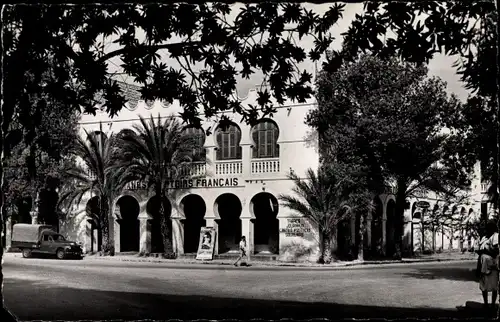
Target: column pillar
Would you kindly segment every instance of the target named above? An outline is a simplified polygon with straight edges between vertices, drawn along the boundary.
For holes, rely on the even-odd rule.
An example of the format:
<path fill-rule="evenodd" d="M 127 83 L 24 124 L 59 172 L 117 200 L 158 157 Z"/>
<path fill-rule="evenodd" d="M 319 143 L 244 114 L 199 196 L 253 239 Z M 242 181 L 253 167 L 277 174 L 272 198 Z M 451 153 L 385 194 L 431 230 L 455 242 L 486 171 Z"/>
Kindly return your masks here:
<path fill-rule="evenodd" d="M 116 217 L 113 216 L 113 223 L 114 224 L 110 225 L 110 229 L 109 233 L 110 235 L 113 234 L 114 238 L 114 243 L 115 253 L 119 253 L 121 250 L 120 240 L 121 236 L 120 225 L 119 221 L 120 219 Z"/>
<path fill-rule="evenodd" d="M 139 233 L 140 231 L 139 248 L 140 254 L 144 254 L 147 255 L 151 253 L 151 223 L 152 217 L 150 216 L 145 212 L 139 214 L 138 218 L 139 222 Z"/>
<path fill-rule="evenodd" d="M 11 246 L 12 227 L 12 223 L 10 215 L 6 220 L 6 224 L 5 225 L 6 229 L 5 234 L 6 238 L 5 247 L 5 251 L 7 252 L 10 250 Z"/>
<path fill-rule="evenodd" d="M 249 202 L 244 202 L 246 203 L 242 203 L 242 212 L 240 217 L 241 221 L 241 226 L 242 236 L 245 236 L 247 241 L 247 255 L 249 256 L 254 254 L 254 224 L 253 220 L 255 217 L 250 213 L 249 206 Z"/>
<path fill-rule="evenodd" d="M 219 233 L 218 224 L 217 220 L 221 218 L 216 214 L 214 210 L 215 204 L 215 199 L 207 198 L 205 202 L 206 202 L 206 210 L 204 218 L 206 227 L 209 228 L 214 228 L 216 235 L 214 246 L 214 255 L 218 255 L 219 247 Z M 214 156 L 215 158 L 215 152 L 214 154 L 213 152 Z"/>
<path fill-rule="evenodd" d="M 382 220 L 381 224 L 382 232 L 382 255 L 386 257 L 387 251 L 387 239 L 386 235 L 387 229 L 387 195 L 385 195 L 383 204 L 382 215 Z"/>
<path fill-rule="evenodd" d="M 242 170 L 243 178 L 248 178 L 250 177 L 251 169 L 252 146 L 249 144 L 245 145 L 242 145 Z"/>
<path fill-rule="evenodd" d="M 38 224 L 38 213 L 35 211 L 30 211 L 30 213 L 32 220 L 32 224 Z"/>
<path fill-rule="evenodd" d="M 86 220 L 86 225 L 85 238 L 83 246 L 84 246 L 84 250 L 82 250 L 86 253 L 92 252 L 93 250 L 92 245 L 93 247 L 93 240 L 94 242 L 93 235 L 94 231 L 93 230 L 94 226 L 91 218 L 87 217 Z"/>
<path fill-rule="evenodd" d="M 387 220 L 388 219 L 384 218 L 382 220 L 382 248 L 383 256 L 386 256 L 387 252 L 387 240 L 386 236 L 387 228 Z"/>
<path fill-rule="evenodd" d="M 351 251 L 355 251 L 354 250 L 356 243 L 356 215 L 354 214 L 352 214 L 350 220 L 350 229 L 351 239 L 351 243 L 350 248 L 351 246 Z"/>
<path fill-rule="evenodd" d="M 209 162 L 211 163 L 206 163 L 206 173 L 211 174 L 216 174 L 216 163 L 214 162 Z M 207 158 L 210 160 L 215 161 L 216 159 L 216 152 L 215 147 L 211 147 L 207 148 Z"/>
<path fill-rule="evenodd" d="M 372 227 L 371 222 L 372 224 L 372 216 L 371 212 L 369 212 L 366 217 L 365 228 L 366 226 L 366 241 L 367 249 L 371 251 L 372 245 L 372 230 L 371 232 Z"/>
<path fill-rule="evenodd" d="M 99 251 L 99 230 L 94 227 L 92 227 L 92 237 L 93 235 L 92 242 L 92 251 L 95 252 Z"/>
<path fill-rule="evenodd" d="M 184 255 L 184 228 L 182 223 L 180 222 L 183 217 L 177 209 L 173 208 L 170 219 L 172 224 L 172 238 L 173 248 L 174 252 L 178 255 Z"/>
<path fill-rule="evenodd" d="M 330 241 L 332 254 L 335 254 L 338 250 L 338 242 L 339 238 L 338 231 L 338 226 L 336 225 L 337 226 L 333 227 L 332 237 Z M 343 235 L 342 238 L 345 238 Z"/>

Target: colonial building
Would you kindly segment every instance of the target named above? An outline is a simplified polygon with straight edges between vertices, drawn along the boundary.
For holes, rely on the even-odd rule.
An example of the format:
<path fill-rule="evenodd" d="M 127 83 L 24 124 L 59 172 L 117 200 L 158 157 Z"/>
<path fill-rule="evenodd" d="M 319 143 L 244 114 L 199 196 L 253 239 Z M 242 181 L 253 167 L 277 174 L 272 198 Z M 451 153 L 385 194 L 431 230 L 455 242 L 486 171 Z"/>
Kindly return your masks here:
<path fill-rule="evenodd" d="M 292 194 L 293 182 L 286 178 L 290 170 L 304 178 L 307 167 L 318 168 L 319 156 L 314 131 L 303 122 L 309 110 L 316 107 L 313 99 L 301 104 L 288 102 L 280 106 L 272 118 L 265 118 L 252 127 L 240 122 L 239 115 L 226 114 L 234 121 L 232 125 L 222 131 L 214 120 L 205 119 L 201 129 L 186 127 L 186 131 L 197 134 L 200 149 L 205 149 L 208 162 L 196 162 L 184 179 L 171 182 L 170 206 L 167 210 L 172 224 L 172 237 L 175 252 L 180 255 L 197 253 L 200 227 L 214 227 L 217 232 L 215 255 L 237 253 L 239 237 L 246 235 L 251 255 L 267 256 L 286 261 L 315 260 L 319 253 L 319 230 L 301 215 L 279 205 L 278 194 Z M 471 192 L 462 204 L 448 204 L 431 194 L 407 201 L 404 224 L 404 242 L 406 251 L 461 249 L 466 238 L 466 225 L 456 231 L 437 224 L 422 231 L 422 218 L 438 213 L 448 213 L 465 223 L 481 214 L 481 184 L 479 178 L 474 179 Z M 134 181 L 115 199 L 112 211 L 116 252 L 162 253 L 162 241 L 155 203 L 156 197 L 147 192 L 143 183 Z M 164 118 L 179 114 L 181 108 L 176 101 L 168 106 L 159 101 L 147 102 L 142 101 L 136 87 L 122 83 L 128 102 L 119 114 L 111 119 L 105 111 L 98 111 L 97 116 L 81 115 L 81 136 L 86 132 L 104 135 L 129 130 L 138 122 L 139 116 Z M 375 210 L 367 214 L 364 224 L 366 228 L 363 244 L 368 253 L 389 256 L 394 253 L 395 197 L 388 187 L 387 193 L 374 197 Z M 71 239 L 81 241 L 88 253 L 98 250 L 96 225 L 87 213 L 96 199 L 89 195 L 73 210 L 73 215 L 60 223 L 60 231 Z M 338 250 L 345 253 L 354 250 L 360 242 L 360 218 L 353 217 L 338 226 Z M 256 90 L 250 90 L 242 104 L 254 103 L 257 97 Z M 210 127 L 214 135 L 205 136 L 204 130 Z"/>

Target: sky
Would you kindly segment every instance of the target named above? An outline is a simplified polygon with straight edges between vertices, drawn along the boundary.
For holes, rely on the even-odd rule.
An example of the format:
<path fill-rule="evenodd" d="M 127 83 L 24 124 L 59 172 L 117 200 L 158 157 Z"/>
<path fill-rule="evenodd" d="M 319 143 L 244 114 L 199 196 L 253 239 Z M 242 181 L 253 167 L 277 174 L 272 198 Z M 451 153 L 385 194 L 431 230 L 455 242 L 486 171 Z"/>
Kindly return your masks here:
<path fill-rule="evenodd" d="M 447 83 L 447 89 L 450 94 L 454 92 L 463 102 L 467 97 L 468 93 L 456 72 L 456 70 L 452 65 L 455 61 L 457 57 L 452 57 L 441 54 L 434 57 L 429 64 L 429 76 L 437 76 Z M 331 45 L 331 49 L 340 49 L 342 42 L 342 38 L 341 34 L 347 30 L 356 14 L 363 13 L 363 3 L 347 3 L 344 8 L 343 17 L 330 31 L 335 39 Z M 239 97 L 246 97 L 249 90 L 260 84 L 262 80 L 262 74 L 256 73 L 249 79 L 238 78 L 237 90 Z M 328 10 L 332 3 L 313 4 L 311 3 L 304 3 L 303 6 L 321 15 Z M 305 37 L 298 41 L 300 45 L 304 47 L 306 51 L 313 46 L 313 41 L 312 37 Z M 236 2 L 233 6 L 233 10 L 228 18 L 229 21 L 235 18 L 243 5 Z M 311 61 L 308 60 L 298 66 L 302 69 L 306 69 L 310 72 L 314 73 L 315 67 Z M 174 67 L 179 67 L 176 61 L 169 59 L 166 52 L 160 53 L 166 63 Z M 111 70 L 116 69 L 120 64 L 120 60 L 114 60 L 110 66 Z M 121 80 L 128 82 L 133 82 L 129 77 L 123 76 Z M 107 50 L 113 50 L 115 45 L 110 45 Z M 321 61 L 317 63 L 318 68 L 321 68 Z"/>

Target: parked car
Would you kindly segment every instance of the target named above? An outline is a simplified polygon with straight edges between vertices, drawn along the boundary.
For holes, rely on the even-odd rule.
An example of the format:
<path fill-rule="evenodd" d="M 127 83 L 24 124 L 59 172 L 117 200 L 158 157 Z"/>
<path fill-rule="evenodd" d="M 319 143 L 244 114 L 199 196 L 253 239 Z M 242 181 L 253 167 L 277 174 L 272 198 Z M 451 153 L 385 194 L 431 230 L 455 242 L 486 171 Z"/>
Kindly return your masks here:
<path fill-rule="evenodd" d="M 62 259 L 72 257 L 81 259 L 83 256 L 82 247 L 77 243 L 72 241 L 68 241 L 61 235 L 54 230 L 52 226 L 45 225 L 25 224 L 16 224 L 13 226 L 11 247 L 20 249 L 24 258 L 29 258 L 37 254 L 55 255 L 58 259 Z"/>

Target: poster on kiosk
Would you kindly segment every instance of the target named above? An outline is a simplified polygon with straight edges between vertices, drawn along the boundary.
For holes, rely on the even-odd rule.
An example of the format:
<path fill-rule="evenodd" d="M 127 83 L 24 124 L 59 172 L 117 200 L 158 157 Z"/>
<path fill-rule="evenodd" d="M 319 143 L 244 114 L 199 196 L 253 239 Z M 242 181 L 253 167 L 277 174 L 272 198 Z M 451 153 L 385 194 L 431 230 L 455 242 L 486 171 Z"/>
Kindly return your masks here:
<path fill-rule="evenodd" d="M 216 233 L 215 229 L 207 227 L 202 227 L 200 231 L 200 236 L 199 245 L 197 253 L 196 260 L 211 260 L 213 259 L 215 243 Z"/>

